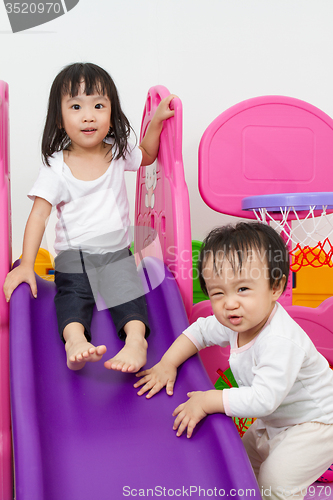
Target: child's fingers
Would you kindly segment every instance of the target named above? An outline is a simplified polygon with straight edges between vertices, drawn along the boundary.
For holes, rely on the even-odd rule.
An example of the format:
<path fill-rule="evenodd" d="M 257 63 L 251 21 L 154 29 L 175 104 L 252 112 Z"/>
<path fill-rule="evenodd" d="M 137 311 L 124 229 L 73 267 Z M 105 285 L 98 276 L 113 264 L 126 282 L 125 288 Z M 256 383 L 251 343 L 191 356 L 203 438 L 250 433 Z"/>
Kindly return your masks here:
<path fill-rule="evenodd" d="M 144 394 L 152 388 L 153 387 L 149 384 L 145 384 L 136 394 L 140 396 Z"/>
<path fill-rule="evenodd" d="M 149 399 L 159 392 L 163 386 L 161 383 L 152 382 L 148 382 L 137 394 L 140 396 L 147 392 L 146 398 Z"/>
<path fill-rule="evenodd" d="M 164 120 L 174 116 L 174 106 L 171 105 L 172 100 L 178 96 L 171 94 L 170 95 L 163 99 L 160 103 L 156 111 L 157 116 L 159 116 Z"/>
<path fill-rule="evenodd" d="M 179 414 L 174 423 L 173 428 L 175 430 L 177 430 L 177 434 L 176 432 L 177 437 L 181 436 L 186 428 L 189 422 L 189 417 L 184 414 Z"/>
<path fill-rule="evenodd" d="M 31 289 L 32 295 L 35 297 L 33 298 L 37 298 L 37 286 L 35 278 L 34 280 L 32 280 L 29 284 Z"/>
<path fill-rule="evenodd" d="M 147 383 L 136 393 L 140 396 L 142 395 L 151 389 L 153 387 L 148 383 Z M 136 387 L 135 384 L 134 387 Z"/>
<path fill-rule="evenodd" d="M 173 411 L 172 417 L 173 416 L 177 416 L 182 410 L 185 404 L 185 403 L 181 404 Z"/>
<path fill-rule="evenodd" d="M 6 278 L 3 287 L 3 291 L 7 302 L 10 300 L 12 293 L 14 290 L 16 286 L 11 274 L 12 273 L 9 273 Z"/>
<path fill-rule="evenodd" d="M 4 285 L 3 287 L 3 291 L 5 296 L 6 301 L 9 302 L 11 295 L 12 291 L 10 290 L 8 286 Z"/>
<path fill-rule="evenodd" d="M 150 377 L 146 375 L 147 376 L 144 376 L 134 384 L 135 389 L 136 388 L 141 386 L 147 383 L 150 379 Z"/>
<path fill-rule="evenodd" d="M 163 385 L 164 384 L 158 383 L 156 383 L 149 392 L 146 396 L 147 399 L 150 399 L 152 397 L 162 389 Z"/>
<path fill-rule="evenodd" d="M 7 303 L 11 297 L 13 292 L 21 283 L 25 282 L 29 284 L 32 294 L 36 299 L 37 295 L 37 286 L 35 276 L 33 272 L 32 275 L 27 275 L 20 272 L 20 267 L 16 268 L 8 274 L 4 284 L 3 289 Z"/>
<path fill-rule="evenodd" d="M 191 438 L 192 435 L 195 427 L 197 425 L 191 420 L 190 420 L 187 426 L 187 438 Z"/>
<path fill-rule="evenodd" d="M 181 436 L 186 428 L 187 428 L 187 438 L 190 438 L 196 425 L 196 423 L 184 410 L 184 405 L 186 404 L 183 404 L 176 408 L 177 409 L 173 412 L 173 416 L 175 416 L 177 411 L 178 411 L 177 417 L 176 418 L 174 422 L 173 429 L 177 431 L 176 436 L 177 434 L 177 437 Z"/>
<path fill-rule="evenodd" d="M 147 370 L 140 371 L 140 372 L 135 374 L 136 377 L 143 377 L 147 375 L 151 372 L 151 369 L 147 369 Z"/>
<path fill-rule="evenodd" d="M 9 302 L 10 298 L 11 298 L 12 294 L 15 289 L 17 285 L 10 284 L 10 285 L 7 284 L 6 286 L 5 284 L 3 288 L 5 296 L 7 302 Z"/>
<path fill-rule="evenodd" d="M 166 98 L 169 103 L 174 99 L 179 97 L 178 96 L 174 94 L 171 94 Z"/>
<path fill-rule="evenodd" d="M 172 394 L 173 396 L 173 390 L 175 382 L 174 380 L 169 380 L 166 385 L 166 390 L 167 394 L 171 396 Z"/>
<path fill-rule="evenodd" d="M 159 383 L 155 381 L 157 380 L 152 380 L 151 378 L 145 377 L 145 378 L 141 380 L 135 384 L 134 385 L 135 388 L 139 387 L 142 385 L 144 386 L 139 390 L 137 394 L 140 396 L 149 391 L 151 391 L 146 396 L 148 399 L 158 392 L 162 387 L 162 384 Z"/>
<path fill-rule="evenodd" d="M 167 107 L 166 111 L 169 117 L 170 117 L 174 116 L 175 110 L 174 111 L 174 106 L 172 102 L 174 98 L 178 97 L 174 95 L 169 95 L 167 99 Z"/>

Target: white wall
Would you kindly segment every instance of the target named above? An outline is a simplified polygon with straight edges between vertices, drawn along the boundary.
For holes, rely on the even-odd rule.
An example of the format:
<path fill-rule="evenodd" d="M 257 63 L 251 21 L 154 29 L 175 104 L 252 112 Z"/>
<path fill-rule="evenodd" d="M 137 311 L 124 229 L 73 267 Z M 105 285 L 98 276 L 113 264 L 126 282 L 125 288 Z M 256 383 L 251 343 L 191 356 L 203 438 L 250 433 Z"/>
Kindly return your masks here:
<path fill-rule="evenodd" d="M 305 100 L 333 116 L 333 32 L 332 28 L 333 0 L 80 0 L 79 4 L 66 15 L 39 27 L 16 34 L 11 33 L 3 2 L 0 6 L 0 79 L 8 81 L 10 91 L 11 151 L 13 234 L 13 260 L 20 255 L 24 228 L 31 206 L 26 194 L 36 177 L 40 162 L 40 143 L 49 89 L 55 76 L 64 65 L 77 61 L 89 61 L 97 63 L 110 72 L 118 87 L 125 112 L 138 134 L 147 90 L 153 85 L 161 84 L 180 97 L 183 103 L 184 121 L 183 156 L 191 203 L 192 239 L 202 239 L 210 228 L 229 219 L 208 209 L 201 200 L 197 186 L 197 152 L 200 139 L 205 129 L 218 114 L 235 103 L 251 97 L 267 94 L 282 94 Z M 129 197 L 134 205 L 135 175 L 127 176 Z"/>

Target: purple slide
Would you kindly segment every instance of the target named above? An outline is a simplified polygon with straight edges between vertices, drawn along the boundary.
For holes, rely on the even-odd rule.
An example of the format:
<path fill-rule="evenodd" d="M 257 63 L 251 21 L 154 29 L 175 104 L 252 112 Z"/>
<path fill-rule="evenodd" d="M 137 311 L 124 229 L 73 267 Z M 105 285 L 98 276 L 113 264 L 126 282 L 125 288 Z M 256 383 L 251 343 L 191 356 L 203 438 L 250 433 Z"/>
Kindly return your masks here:
<path fill-rule="evenodd" d="M 81 371 L 73 372 L 66 367 L 64 347 L 58 336 L 54 304 L 55 285 L 38 278 L 38 298 L 34 300 L 27 284 L 19 285 L 11 299 L 11 318 L 10 345 L 12 413 L 16 500 L 118 500 L 128 497 L 163 497 L 200 498 L 205 497 L 262 498 L 244 449 L 232 420 L 224 415 L 210 415 L 198 425 L 191 439 L 174 436 L 172 411 L 187 398 L 186 393 L 191 390 L 205 390 L 213 388 L 198 356 L 191 358 L 179 370 L 174 396 L 168 397 L 164 390 L 150 400 L 138 396 L 133 386 L 136 376 L 106 370 L 102 363 L 88 363 Z M 152 333 L 149 339 L 148 368 L 156 363 L 175 338 L 189 325 L 177 285 L 167 269 L 162 284 L 148 293 L 147 298 Z M 107 356 L 111 357 L 121 346 L 108 312 L 95 310 L 92 327 L 94 342 L 107 344 Z M 161 262 L 150 258 L 146 264 L 149 268 L 148 277 L 160 272 Z"/>

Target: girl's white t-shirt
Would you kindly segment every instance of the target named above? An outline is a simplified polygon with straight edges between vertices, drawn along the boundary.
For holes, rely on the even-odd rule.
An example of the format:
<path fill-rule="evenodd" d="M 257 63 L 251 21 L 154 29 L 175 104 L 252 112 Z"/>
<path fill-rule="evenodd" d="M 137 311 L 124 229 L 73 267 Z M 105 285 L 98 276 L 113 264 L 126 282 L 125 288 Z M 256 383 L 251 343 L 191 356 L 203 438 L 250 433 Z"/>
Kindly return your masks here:
<path fill-rule="evenodd" d="M 132 239 L 130 229 L 129 206 L 127 195 L 124 171 L 138 171 L 142 161 L 142 153 L 139 148 L 130 146 L 125 159 L 112 160 L 108 169 L 103 175 L 93 181 L 83 181 L 74 177 L 70 169 L 65 163 L 62 151 L 55 153 L 50 159 L 50 167 L 42 163 L 37 180 L 28 194 L 29 198 L 41 197 L 57 208 L 56 237 L 54 247 L 56 253 L 69 249 L 80 249 L 90 253 L 102 254 L 119 250 L 130 246 Z"/>

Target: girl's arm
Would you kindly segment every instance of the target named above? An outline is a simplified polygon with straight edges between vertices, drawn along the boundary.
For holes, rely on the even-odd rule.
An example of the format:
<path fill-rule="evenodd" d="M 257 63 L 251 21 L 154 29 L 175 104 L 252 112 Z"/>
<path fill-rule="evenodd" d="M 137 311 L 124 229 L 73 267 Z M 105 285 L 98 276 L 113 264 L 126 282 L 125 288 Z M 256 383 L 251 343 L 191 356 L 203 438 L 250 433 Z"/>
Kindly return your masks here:
<path fill-rule="evenodd" d="M 7 303 L 10 299 L 12 293 L 19 284 L 26 281 L 30 286 L 33 296 L 37 298 L 37 288 L 34 271 L 34 265 L 36 257 L 45 229 L 47 219 L 51 213 L 52 205 L 43 198 L 36 197 L 29 217 L 26 226 L 23 244 L 23 251 L 20 265 L 7 274 L 3 288 Z"/>
<path fill-rule="evenodd" d="M 186 335 L 181 334 L 166 352 L 158 363 L 150 369 L 141 372 L 136 375 L 138 377 L 142 377 L 139 381 L 134 384 L 135 388 L 143 386 L 138 393 L 140 396 L 148 391 L 146 398 L 149 399 L 158 392 L 165 386 L 168 395 L 172 395 L 177 373 L 177 368 L 186 360 L 198 352 L 198 349 Z"/>
<path fill-rule="evenodd" d="M 163 99 L 158 106 L 154 115 L 149 125 L 146 133 L 139 147 L 141 150 L 143 155 L 141 165 L 144 166 L 149 165 L 153 163 L 157 157 L 159 147 L 160 139 L 160 135 L 162 131 L 163 125 L 164 120 L 168 119 L 174 115 L 174 110 L 171 110 L 169 106 L 173 98 L 177 96 L 174 95 L 169 95 L 168 97 Z"/>

